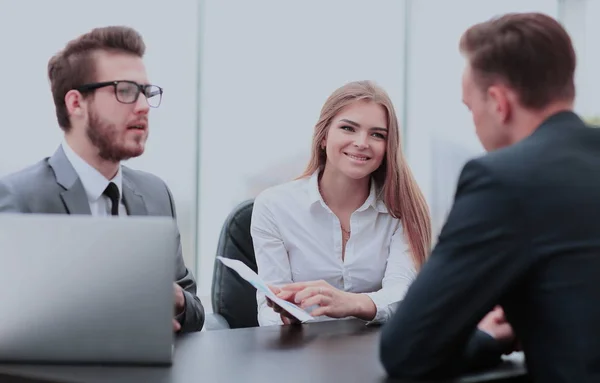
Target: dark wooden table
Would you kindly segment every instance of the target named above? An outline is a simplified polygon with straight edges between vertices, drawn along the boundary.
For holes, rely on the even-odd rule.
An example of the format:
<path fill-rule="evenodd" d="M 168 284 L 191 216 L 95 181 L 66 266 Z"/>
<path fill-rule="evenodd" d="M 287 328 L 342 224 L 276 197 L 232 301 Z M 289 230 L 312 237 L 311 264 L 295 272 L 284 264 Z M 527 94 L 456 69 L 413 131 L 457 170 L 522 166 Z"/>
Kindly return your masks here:
<path fill-rule="evenodd" d="M 0 365 L 0 383 L 9 376 L 14 376 L 14 382 L 109 382 L 113 383 L 126 382 L 164 383 L 171 382 L 283 382 L 287 383 L 302 382 L 389 382 L 378 358 L 379 327 L 365 327 L 363 322 L 352 320 L 344 320 L 307 324 L 300 326 L 281 326 L 203 332 L 179 336 L 176 345 L 174 362 L 171 367 L 78 366 L 40 365 Z M 497 369 L 485 373 L 462 377 L 459 382 L 505 381 L 525 376 L 525 370 L 522 361 L 506 362 Z"/>

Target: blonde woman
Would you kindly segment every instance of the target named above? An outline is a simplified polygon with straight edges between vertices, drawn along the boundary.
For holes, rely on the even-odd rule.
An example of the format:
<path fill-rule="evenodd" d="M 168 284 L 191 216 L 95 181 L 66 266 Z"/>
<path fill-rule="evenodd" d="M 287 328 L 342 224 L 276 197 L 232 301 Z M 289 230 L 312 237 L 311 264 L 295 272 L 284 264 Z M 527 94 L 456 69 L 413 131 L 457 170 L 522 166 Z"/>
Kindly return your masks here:
<path fill-rule="evenodd" d="M 397 118 L 391 100 L 385 91 L 370 81 L 348 83 L 335 91 L 326 101 L 314 131 L 311 159 L 303 175 L 296 180 L 267 189 L 255 199 L 252 218 L 251 231 L 259 274 L 281 298 L 297 304 L 319 319 L 354 317 L 371 322 L 385 322 L 391 315 L 429 253 L 431 244 L 431 224 L 426 202 L 408 167 L 402 152 Z M 258 321 L 261 326 L 292 323 L 291 319 L 261 293 L 257 293 Z"/>

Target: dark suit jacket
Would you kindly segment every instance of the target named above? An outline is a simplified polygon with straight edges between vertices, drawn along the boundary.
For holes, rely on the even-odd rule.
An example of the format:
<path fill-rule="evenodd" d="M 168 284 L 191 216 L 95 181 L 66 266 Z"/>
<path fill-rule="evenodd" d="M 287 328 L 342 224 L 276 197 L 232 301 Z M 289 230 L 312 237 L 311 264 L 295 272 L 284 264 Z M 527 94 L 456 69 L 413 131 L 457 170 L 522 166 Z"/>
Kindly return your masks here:
<path fill-rule="evenodd" d="M 36 213 L 41 214 L 91 214 L 86 192 L 76 172 L 60 146 L 53 156 L 45 159 L 30 167 L 0 180 L 0 212 Z M 169 189 L 161 179 L 151 174 L 135 170 L 122 166 L 123 186 L 123 200 L 129 215 L 170 216 L 176 218 L 175 205 Z M 186 267 L 182 256 L 180 240 L 179 245 L 177 249 L 173 249 L 174 262 L 176 263 L 176 281 L 183 289 L 186 302 L 184 313 L 177 317 L 182 326 L 181 332 L 200 331 L 204 322 L 204 309 L 196 293 L 196 281 Z"/>
<path fill-rule="evenodd" d="M 501 347 L 486 334 L 474 330 L 479 320 L 497 304 L 501 304 L 523 347 L 530 376 L 537 382 L 600 382 L 600 130 L 587 127 L 575 113 L 561 112 L 549 118 L 531 136 L 512 146 L 492 152 L 466 164 L 460 177 L 453 206 L 433 252 L 393 317 L 382 330 L 380 357 L 388 373 L 393 376 L 409 378 L 437 378 L 448 377 L 498 360 Z"/>

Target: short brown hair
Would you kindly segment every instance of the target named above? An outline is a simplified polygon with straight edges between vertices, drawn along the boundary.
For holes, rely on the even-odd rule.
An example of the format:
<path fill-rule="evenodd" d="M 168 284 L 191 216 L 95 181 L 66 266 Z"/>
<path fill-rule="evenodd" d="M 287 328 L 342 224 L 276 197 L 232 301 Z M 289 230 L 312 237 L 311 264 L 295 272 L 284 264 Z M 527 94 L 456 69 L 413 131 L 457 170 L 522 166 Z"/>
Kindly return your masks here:
<path fill-rule="evenodd" d="M 48 63 L 48 76 L 55 105 L 58 123 L 64 131 L 69 131 L 71 126 L 64 98 L 69 91 L 86 83 L 93 82 L 95 77 L 95 61 L 93 55 L 99 51 L 119 52 L 132 54 L 142 58 L 145 52 L 145 45 L 140 34 L 132 28 L 121 26 L 108 26 L 110 27 L 97 28 L 69 42 L 64 49 L 52 57 Z"/>
<path fill-rule="evenodd" d="M 510 13 L 473 26 L 462 35 L 459 46 L 460 50 L 469 60 L 477 84 L 485 90 L 494 82 L 502 82 L 516 91 L 523 106 L 531 109 L 538 110 L 555 101 L 572 101 L 575 96 L 574 74 L 576 65 L 576 55 L 570 37 L 557 20 L 540 13 Z"/>

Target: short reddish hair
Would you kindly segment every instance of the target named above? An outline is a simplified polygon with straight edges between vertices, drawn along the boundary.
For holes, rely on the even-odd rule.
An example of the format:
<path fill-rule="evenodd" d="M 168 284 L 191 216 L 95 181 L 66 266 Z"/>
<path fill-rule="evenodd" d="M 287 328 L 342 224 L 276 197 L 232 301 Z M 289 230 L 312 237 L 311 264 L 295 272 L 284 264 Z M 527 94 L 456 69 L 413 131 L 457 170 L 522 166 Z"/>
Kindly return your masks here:
<path fill-rule="evenodd" d="M 120 26 L 108 26 L 110 27 L 97 28 L 69 42 L 64 49 L 52 57 L 48 63 L 48 76 L 55 105 L 58 123 L 64 131 L 69 131 L 71 126 L 67 109 L 65 103 L 65 95 L 71 90 L 86 83 L 95 81 L 95 62 L 93 54 L 99 51 L 107 51 L 128 53 L 142 58 L 145 52 L 145 44 L 140 34 L 132 28 Z"/>
<path fill-rule="evenodd" d="M 574 75 L 576 64 L 576 55 L 569 35 L 559 22 L 549 16 L 539 13 L 510 13 L 473 26 L 462 35 L 459 46 L 461 51 L 469 60 L 476 83 L 485 90 L 493 83 L 502 82 L 516 91 L 523 106 L 531 109 L 538 110 L 555 101 L 572 101 L 575 97 Z"/>

